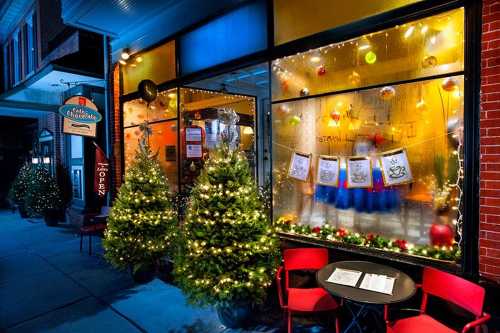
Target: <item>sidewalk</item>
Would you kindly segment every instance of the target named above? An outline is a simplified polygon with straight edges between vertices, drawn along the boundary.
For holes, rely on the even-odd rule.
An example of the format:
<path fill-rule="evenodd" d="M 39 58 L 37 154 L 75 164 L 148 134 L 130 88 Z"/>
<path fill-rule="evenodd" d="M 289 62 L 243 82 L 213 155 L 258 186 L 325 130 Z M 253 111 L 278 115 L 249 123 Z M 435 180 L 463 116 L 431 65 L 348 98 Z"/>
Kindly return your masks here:
<path fill-rule="evenodd" d="M 175 287 L 157 279 L 143 285 L 135 285 L 128 273 L 117 271 L 103 260 L 100 242 L 96 240 L 94 247 L 96 254 L 88 256 L 87 252 L 79 253 L 79 239 L 74 230 L 66 226 L 47 227 L 41 219 L 21 219 L 19 215 L 0 210 L 0 332 L 72 332 L 115 332 L 222 333 L 251 332 L 275 333 L 279 332 L 279 328 L 255 327 L 252 332 L 247 331 L 225 329 L 218 320 L 215 310 L 195 308 L 187 305 L 183 294 Z M 320 332 L 319 327 L 311 327 L 302 330 L 299 324 L 295 332 Z M 88 243 L 84 242 L 84 251 Z"/>

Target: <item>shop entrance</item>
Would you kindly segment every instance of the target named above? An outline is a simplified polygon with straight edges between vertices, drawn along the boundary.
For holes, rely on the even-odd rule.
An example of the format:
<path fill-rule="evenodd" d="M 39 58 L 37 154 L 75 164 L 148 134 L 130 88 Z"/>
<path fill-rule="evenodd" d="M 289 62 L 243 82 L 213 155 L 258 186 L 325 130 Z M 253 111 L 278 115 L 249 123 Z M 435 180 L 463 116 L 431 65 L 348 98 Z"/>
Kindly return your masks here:
<path fill-rule="evenodd" d="M 225 110 L 233 111 L 239 116 L 233 133 L 233 144 L 246 153 L 245 154 L 260 186 L 269 181 L 269 148 L 267 119 L 270 111 L 269 90 L 269 72 L 267 62 L 192 83 L 180 89 L 180 96 L 181 150 L 182 156 L 180 168 L 181 186 L 190 185 L 197 176 L 202 166 L 202 155 L 204 157 L 221 142 L 225 127 L 224 121 L 220 119 L 221 112 Z M 257 141 L 257 137 L 264 138 Z"/>

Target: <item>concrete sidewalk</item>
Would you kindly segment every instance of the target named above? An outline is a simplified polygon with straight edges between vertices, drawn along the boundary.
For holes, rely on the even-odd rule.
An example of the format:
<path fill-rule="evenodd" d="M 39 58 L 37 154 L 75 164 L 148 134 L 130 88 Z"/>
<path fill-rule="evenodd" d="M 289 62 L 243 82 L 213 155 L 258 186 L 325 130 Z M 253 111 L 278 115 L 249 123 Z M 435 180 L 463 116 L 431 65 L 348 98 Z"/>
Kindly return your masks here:
<path fill-rule="evenodd" d="M 94 248 L 96 254 L 88 256 L 87 252 L 79 253 L 79 237 L 72 228 L 63 226 L 47 227 L 41 219 L 20 219 L 19 215 L 0 210 L 0 331 L 15 332 L 119 332 L 222 333 L 245 332 L 226 329 L 220 323 L 214 309 L 202 309 L 189 306 L 180 290 L 175 287 L 157 279 L 143 285 L 135 285 L 128 273 L 116 271 L 103 260 L 100 242 L 96 241 Z M 262 332 L 273 333 L 278 332 L 279 328 L 257 327 L 251 332 Z M 303 330 L 298 324 L 296 331 L 319 332 L 317 327 Z"/>

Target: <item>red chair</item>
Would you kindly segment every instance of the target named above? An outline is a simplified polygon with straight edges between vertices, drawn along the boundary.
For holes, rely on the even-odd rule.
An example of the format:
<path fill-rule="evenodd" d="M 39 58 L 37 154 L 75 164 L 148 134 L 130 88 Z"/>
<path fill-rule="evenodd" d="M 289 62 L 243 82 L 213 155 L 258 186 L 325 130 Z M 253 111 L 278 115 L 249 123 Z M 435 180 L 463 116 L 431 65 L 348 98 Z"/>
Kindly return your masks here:
<path fill-rule="evenodd" d="M 319 270 L 328 264 L 328 250 L 319 248 L 299 248 L 297 249 L 289 249 L 284 251 L 284 266 L 279 267 L 276 277 L 278 289 L 278 293 L 280 305 L 287 315 L 288 329 L 288 333 L 292 333 L 292 313 L 309 313 L 336 310 L 339 306 L 330 294 L 322 288 L 291 288 L 289 285 L 289 272 L 300 270 Z M 285 294 L 283 293 L 282 280 L 282 276 L 283 270 L 285 277 Z M 336 317 L 336 329 L 339 333 L 339 324 Z M 285 295 L 287 300 L 285 303 Z"/>
<path fill-rule="evenodd" d="M 387 326 L 387 332 L 398 333 L 452 333 L 457 331 L 453 330 L 426 314 L 426 306 L 429 295 L 437 297 L 461 307 L 471 313 L 475 316 L 475 320 L 465 325 L 461 332 L 464 333 L 474 328 L 479 332 L 479 327 L 490 319 L 490 315 L 482 312 L 484 300 L 485 292 L 484 288 L 457 276 L 437 270 L 437 269 L 426 267 L 423 274 L 423 281 L 421 286 L 423 294 L 421 306 L 419 312 L 420 314 L 416 316 L 398 320 L 391 325 L 387 318 L 388 309 L 386 304 L 384 313 Z"/>

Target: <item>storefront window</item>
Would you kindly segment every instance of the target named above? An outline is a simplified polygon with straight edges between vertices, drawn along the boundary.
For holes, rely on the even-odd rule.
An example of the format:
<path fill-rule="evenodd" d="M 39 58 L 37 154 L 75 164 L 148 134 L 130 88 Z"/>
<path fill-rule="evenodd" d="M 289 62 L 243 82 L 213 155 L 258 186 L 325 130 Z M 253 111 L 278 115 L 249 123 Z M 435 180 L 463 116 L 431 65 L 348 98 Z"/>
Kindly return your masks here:
<path fill-rule="evenodd" d="M 177 89 L 171 89 L 160 93 L 156 99 L 151 103 L 149 104 L 145 101 L 141 99 L 132 100 L 124 103 L 123 108 L 124 127 L 140 125 L 146 121 L 153 122 L 170 119 L 175 119 L 177 116 Z"/>
<path fill-rule="evenodd" d="M 278 45 L 297 39 L 353 22 L 414 3 L 422 0 L 378 0 L 374 1 L 360 0 L 352 0 L 348 1 L 340 0 L 314 0 L 305 2 L 300 0 L 274 0 L 275 26 L 275 44 Z"/>
<path fill-rule="evenodd" d="M 137 91 L 140 81 L 147 79 L 151 80 L 158 84 L 174 79 L 176 75 L 175 41 L 171 41 L 160 46 L 133 56 L 120 66 L 122 71 L 123 85 L 123 93 L 126 94 Z"/>
<path fill-rule="evenodd" d="M 274 67 L 287 68 L 289 77 L 288 90 L 284 90 L 280 74 L 274 76 L 274 98 L 272 116 L 273 158 L 273 214 L 275 219 L 297 226 L 308 233 L 315 229 L 318 236 L 334 240 L 346 240 L 352 244 L 405 251 L 411 254 L 429 255 L 437 259 L 454 259 L 458 256 L 457 245 L 461 238 L 461 194 L 464 97 L 463 54 L 463 11 L 462 9 L 374 34 L 371 40 L 371 49 L 381 54 L 374 64 L 360 64 L 359 41 L 344 44 L 350 50 L 341 57 L 336 52 L 342 52 L 342 45 L 312 51 L 306 56 L 301 55 L 275 61 Z M 310 55 L 316 52 L 327 61 L 326 73 L 313 72 L 306 76 L 305 65 L 311 63 Z M 348 75 L 354 69 L 362 75 L 357 87 L 385 83 L 382 87 L 353 89 L 343 93 L 334 91 L 356 87 Z M 326 93 L 318 97 L 304 96 L 287 101 L 283 97 L 298 97 L 298 88 L 306 83 L 312 93 Z M 407 47 L 376 44 L 377 36 L 410 43 Z M 441 39 L 430 54 L 427 33 Z M 431 67 L 423 68 L 421 61 L 430 55 L 438 59 Z M 427 77 L 408 83 L 395 82 L 416 77 Z M 455 72 L 449 77 L 432 78 L 432 75 Z M 420 50 L 414 42 L 410 38 L 418 39 Z M 295 81 L 300 76 L 304 81 Z"/>
<path fill-rule="evenodd" d="M 149 105 L 141 99 L 125 102 L 123 106 L 124 112 L 124 145 L 125 163 L 126 169 L 134 159 L 138 148 L 139 141 L 142 137 L 141 125 L 147 122 L 152 134 L 149 138 L 149 142 L 153 153 L 157 154 L 160 164 L 166 175 L 172 190 L 177 192 L 178 188 L 177 149 L 177 89 L 173 89 L 159 93 L 157 99 Z"/>
<path fill-rule="evenodd" d="M 255 116 L 256 110 L 255 97 L 202 89 L 180 88 L 180 102 L 182 123 L 181 136 L 182 145 L 181 150 L 182 157 L 181 168 L 181 185 L 191 185 L 199 174 L 203 165 L 203 161 L 217 145 L 221 142 L 226 126 L 220 118 L 220 112 L 225 109 L 235 111 L 239 119 L 233 132 L 233 144 L 246 153 L 251 167 L 255 167 Z"/>
<path fill-rule="evenodd" d="M 412 22 L 343 42 L 329 45 L 313 50 L 280 59 L 273 62 L 273 100 L 277 100 L 364 87 L 433 76 L 441 74 L 448 74 L 464 71 L 464 9 L 457 9 L 443 14 Z"/>

